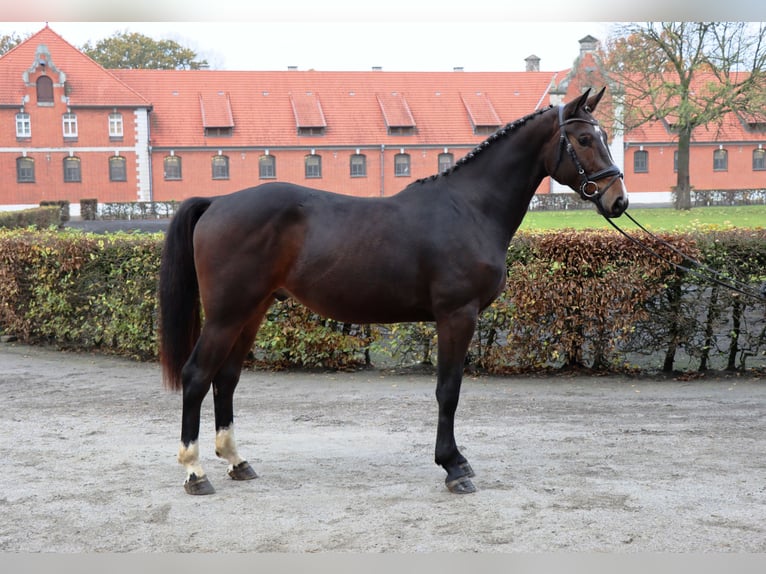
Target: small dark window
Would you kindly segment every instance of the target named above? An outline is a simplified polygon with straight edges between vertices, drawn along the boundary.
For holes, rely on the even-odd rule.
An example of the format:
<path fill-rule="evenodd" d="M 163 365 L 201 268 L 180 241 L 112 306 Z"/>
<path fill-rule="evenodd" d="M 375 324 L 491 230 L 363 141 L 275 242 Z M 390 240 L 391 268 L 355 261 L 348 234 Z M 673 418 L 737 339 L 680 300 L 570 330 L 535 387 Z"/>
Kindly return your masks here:
<path fill-rule="evenodd" d="M 272 179 L 276 178 L 276 158 L 271 155 L 264 155 L 259 158 L 259 178 L 264 179 Z"/>
<path fill-rule="evenodd" d="M 441 173 L 446 171 L 453 167 L 454 163 L 454 157 L 452 153 L 441 153 L 438 157 L 438 172 Z"/>
<path fill-rule="evenodd" d="M 713 157 L 713 167 L 714 171 L 728 171 L 728 154 L 727 150 L 723 149 L 714 150 Z"/>
<path fill-rule="evenodd" d="M 114 156 L 109 158 L 109 175 L 110 181 L 117 182 L 127 181 L 126 158 L 121 156 Z"/>
<path fill-rule="evenodd" d="M 34 160 L 29 157 L 20 157 L 16 159 L 17 181 L 19 183 L 35 183 L 35 169 Z"/>
<path fill-rule="evenodd" d="M 205 127 L 205 137 L 231 137 L 233 133 L 232 127 Z"/>
<path fill-rule="evenodd" d="M 305 156 L 305 178 L 322 178 L 321 163 L 321 156 L 313 154 Z"/>
<path fill-rule="evenodd" d="M 366 168 L 366 156 L 362 154 L 355 154 L 350 156 L 350 177 L 354 178 L 359 177 L 366 177 L 367 173 Z"/>
<path fill-rule="evenodd" d="M 400 153 L 395 156 L 394 161 L 394 166 L 395 176 L 400 177 L 406 177 L 410 176 L 410 158 L 409 154 Z"/>
<path fill-rule="evenodd" d="M 674 173 L 678 173 L 678 151 L 676 150 L 674 151 L 673 160 L 673 167 Z"/>
<path fill-rule="evenodd" d="M 473 129 L 475 135 L 479 135 L 486 136 L 491 135 L 497 131 L 501 127 L 498 125 L 476 125 Z"/>
<path fill-rule="evenodd" d="M 164 167 L 164 180 L 182 180 L 182 162 L 180 157 L 175 155 L 170 156 L 166 156 L 163 163 Z"/>
<path fill-rule="evenodd" d="M 221 155 L 217 155 L 212 157 L 212 178 L 215 180 L 225 180 L 229 179 L 229 160 L 228 156 Z"/>
<path fill-rule="evenodd" d="M 54 100 L 53 85 L 52 79 L 48 76 L 40 76 L 37 80 L 36 84 L 37 98 L 38 105 L 41 103 L 46 104 L 53 104 Z"/>
<path fill-rule="evenodd" d="M 63 161 L 64 177 L 64 182 L 81 182 L 81 160 L 77 157 L 65 157 Z"/>
<path fill-rule="evenodd" d="M 634 152 L 634 173 L 648 173 L 648 152 L 643 150 L 638 150 Z"/>
<path fill-rule="evenodd" d="M 755 149 L 753 152 L 752 165 L 752 169 L 755 171 L 759 171 L 766 170 L 766 149 Z"/>
<path fill-rule="evenodd" d="M 388 135 L 397 136 L 410 136 L 415 135 L 416 131 L 414 126 L 392 126 L 388 128 Z"/>
<path fill-rule="evenodd" d="M 325 136 L 325 127 L 297 127 L 297 135 L 302 136 Z"/>

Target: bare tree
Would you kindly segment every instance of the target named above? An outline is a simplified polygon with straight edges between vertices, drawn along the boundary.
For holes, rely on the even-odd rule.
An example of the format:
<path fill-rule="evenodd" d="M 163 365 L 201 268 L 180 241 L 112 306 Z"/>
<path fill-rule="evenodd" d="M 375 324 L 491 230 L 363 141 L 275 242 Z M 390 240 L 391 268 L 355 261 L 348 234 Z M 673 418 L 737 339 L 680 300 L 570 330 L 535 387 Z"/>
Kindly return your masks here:
<path fill-rule="evenodd" d="M 606 72 L 622 104 L 620 121 L 624 130 L 628 131 L 648 122 L 660 121 L 678 140 L 678 163 L 676 191 L 676 208 L 691 209 L 690 176 L 690 145 L 695 127 L 719 123 L 730 114 L 735 114 L 748 126 L 756 126 L 766 118 L 766 24 L 741 22 L 649 22 L 642 24 L 634 23 L 620 26 L 607 43 L 605 59 Z"/>

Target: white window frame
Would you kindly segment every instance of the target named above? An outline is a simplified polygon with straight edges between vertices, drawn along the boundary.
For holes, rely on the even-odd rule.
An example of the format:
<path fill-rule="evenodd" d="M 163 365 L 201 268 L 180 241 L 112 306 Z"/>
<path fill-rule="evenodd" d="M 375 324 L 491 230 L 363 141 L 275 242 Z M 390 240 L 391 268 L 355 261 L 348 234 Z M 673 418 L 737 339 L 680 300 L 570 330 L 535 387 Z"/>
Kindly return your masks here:
<path fill-rule="evenodd" d="M 109 137 L 115 138 L 119 138 L 123 137 L 124 133 L 123 122 L 123 117 L 121 113 L 114 112 L 109 114 Z"/>
<path fill-rule="evenodd" d="M 26 138 L 31 137 L 31 119 L 30 114 L 24 112 L 20 112 L 16 114 L 16 138 Z"/>
<path fill-rule="evenodd" d="M 74 138 L 78 137 L 78 133 L 77 118 L 76 114 L 70 112 L 66 112 L 62 117 L 62 124 L 63 136 L 66 138 Z"/>

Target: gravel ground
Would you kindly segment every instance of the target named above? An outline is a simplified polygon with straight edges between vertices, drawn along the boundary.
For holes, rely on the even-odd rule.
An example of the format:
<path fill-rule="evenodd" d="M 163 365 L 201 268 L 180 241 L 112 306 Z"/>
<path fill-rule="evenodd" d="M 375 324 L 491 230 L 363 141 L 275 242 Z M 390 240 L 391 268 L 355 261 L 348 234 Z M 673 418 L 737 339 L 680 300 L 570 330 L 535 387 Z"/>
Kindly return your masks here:
<path fill-rule="evenodd" d="M 202 461 L 217 491 L 210 497 L 190 497 L 183 492 L 184 469 L 175 462 L 180 426 L 180 397 L 161 388 L 159 366 L 94 355 L 63 353 L 11 343 L 0 345 L 0 384 L 5 406 L 0 415 L 0 512 L 0 552 L 342 552 L 596 552 L 600 553 L 675 552 L 764 553 L 766 542 L 766 383 L 755 376 L 680 381 L 602 377 L 466 378 L 456 425 L 458 442 L 475 469 L 477 494 L 456 496 L 444 489 L 444 472 L 433 463 L 436 410 L 432 375 L 371 370 L 349 373 L 245 372 L 235 398 L 239 449 L 261 476 L 243 484 L 226 478 L 226 463 L 215 458 L 211 396 L 204 402 L 201 441 Z"/>

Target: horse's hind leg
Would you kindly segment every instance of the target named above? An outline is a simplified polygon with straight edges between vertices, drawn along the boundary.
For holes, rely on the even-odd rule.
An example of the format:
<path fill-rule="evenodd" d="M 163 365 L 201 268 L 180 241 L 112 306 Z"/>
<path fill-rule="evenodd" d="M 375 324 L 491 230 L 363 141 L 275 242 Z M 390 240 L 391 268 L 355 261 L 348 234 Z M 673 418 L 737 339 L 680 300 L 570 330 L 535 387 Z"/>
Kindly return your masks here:
<path fill-rule="evenodd" d="M 199 460 L 199 447 L 198 443 L 201 405 L 210 388 L 213 378 L 227 358 L 241 331 L 241 327 L 218 328 L 210 323 L 206 323 L 190 357 L 182 370 L 183 400 L 181 439 L 177 461 L 186 468 L 187 475 L 184 487 L 188 494 L 211 494 L 215 491 L 208 480 Z"/>
<path fill-rule="evenodd" d="M 258 477 L 248 462 L 239 455 L 234 437 L 233 395 L 239 380 L 243 363 L 252 346 L 264 313 L 260 312 L 255 319 L 248 323 L 231 351 L 224 364 L 215 376 L 213 381 L 216 433 L 215 448 L 217 456 L 229 462 L 228 475 L 235 480 L 250 480 Z"/>

